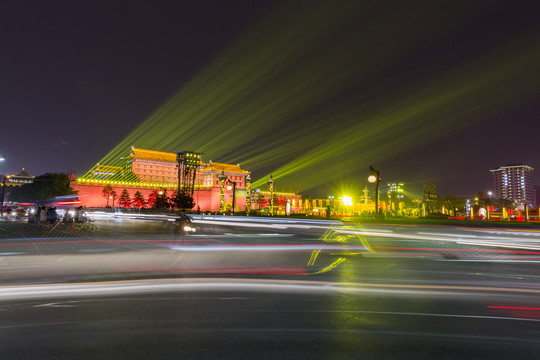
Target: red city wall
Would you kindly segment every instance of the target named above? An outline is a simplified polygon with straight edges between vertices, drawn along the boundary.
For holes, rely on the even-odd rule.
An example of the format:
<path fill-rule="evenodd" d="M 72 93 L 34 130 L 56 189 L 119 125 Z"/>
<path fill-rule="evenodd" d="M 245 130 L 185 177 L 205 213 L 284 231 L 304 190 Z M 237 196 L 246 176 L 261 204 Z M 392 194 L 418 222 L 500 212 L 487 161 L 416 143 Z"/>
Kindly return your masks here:
<path fill-rule="evenodd" d="M 75 181 L 71 181 L 71 187 L 78 192 L 78 196 L 82 206 L 93 208 L 107 207 L 107 205 L 112 206 L 112 199 L 107 199 L 102 192 L 105 185 L 93 185 L 81 184 Z M 196 190 L 193 197 L 195 202 L 194 211 L 199 207 L 201 211 L 209 211 L 216 212 L 220 210 L 220 187 L 213 187 L 202 190 Z M 124 187 L 112 186 L 117 194 L 114 202 L 115 207 L 119 207 L 118 199 L 125 188 L 128 192 L 132 200 L 135 194 L 138 190 L 142 195 L 146 201 L 155 189 L 129 186 Z M 246 202 L 245 197 L 237 196 L 235 200 L 236 210 L 239 211 L 245 210 Z M 232 204 L 232 190 L 225 190 L 225 204 Z M 168 188 L 167 195 L 171 196 L 174 192 Z"/>

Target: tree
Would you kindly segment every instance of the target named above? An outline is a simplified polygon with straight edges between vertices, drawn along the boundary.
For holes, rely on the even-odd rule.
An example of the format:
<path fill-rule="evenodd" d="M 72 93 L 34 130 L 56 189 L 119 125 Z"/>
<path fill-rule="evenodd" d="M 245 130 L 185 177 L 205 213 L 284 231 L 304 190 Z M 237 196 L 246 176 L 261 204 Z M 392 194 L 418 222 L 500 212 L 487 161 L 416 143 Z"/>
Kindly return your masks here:
<path fill-rule="evenodd" d="M 134 206 L 140 209 L 141 208 L 143 208 L 146 204 L 146 203 L 143 196 L 140 192 L 141 191 L 136 191 L 134 195 L 134 197 L 132 201 L 133 206 Z"/>
<path fill-rule="evenodd" d="M 179 209 L 191 209 L 194 207 L 195 203 L 193 198 L 191 195 L 184 193 L 180 192 L 182 193 L 176 194 L 171 198 L 171 202 Z"/>
<path fill-rule="evenodd" d="M 495 199 L 492 199 L 492 206 L 494 206 L 500 208 L 504 207 L 508 209 L 512 209 L 515 208 L 515 202 L 512 200 L 510 199 L 499 198 Z"/>
<path fill-rule="evenodd" d="M 106 184 L 102 190 L 102 193 L 105 198 L 106 196 L 107 202 L 107 208 L 109 205 L 109 199 L 111 195 L 111 192 L 114 191 L 112 185 L 108 184 L 107 186 Z"/>
<path fill-rule="evenodd" d="M 9 201 L 20 202 L 28 202 L 43 201 L 58 196 L 78 194 L 75 190 L 70 187 L 69 178 L 68 174 L 56 173 L 48 173 L 35 177 L 33 183 L 23 185 L 14 189 L 9 196 Z"/>
<path fill-rule="evenodd" d="M 147 203 L 148 207 L 153 208 L 154 208 L 156 201 L 156 199 L 158 195 L 157 191 L 154 190 L 149 196 L 148 199 Z"/>
<path fill-rule="evenodd" d="M 150 195 L 154 200 L 152 207 L 156 209 L 166 209 L 170 208 L 171 204 L 170 205 L 170 200 L 167 196 L 167 190 L 162 188 L 157 192 L 155 191 Z M 149 197 L 149 201 L 150 203 L 150 199 Z"/>
<path fill-rule="evenodd" d="M 114 208 L 114 202 L 117 195 L 117 194 L 116 190 L 112 190 L 111 192 L 110 190 L 109 196 L 110 194 L 110 198 L 114 199 L 113 200 L 112 204 Z"/>
<path fill-rule="evenodd" d="M 464 212 L 465 211 L 466 203 L 466 199 L 452 195 L 445 195 L 444 199 L 443 199 L 445 207 L 450 210 L 453 216 L 457 216 L 459 211 L 460 212 Z"/>
<path fill-rule="evenodd" d="M 131 204 L 131 199 L 128 190 L 124 188 L 121 194 L 118 203 L 119 201 L 120 206 L 121 206 L 125 208 L 129 208 Z"/>

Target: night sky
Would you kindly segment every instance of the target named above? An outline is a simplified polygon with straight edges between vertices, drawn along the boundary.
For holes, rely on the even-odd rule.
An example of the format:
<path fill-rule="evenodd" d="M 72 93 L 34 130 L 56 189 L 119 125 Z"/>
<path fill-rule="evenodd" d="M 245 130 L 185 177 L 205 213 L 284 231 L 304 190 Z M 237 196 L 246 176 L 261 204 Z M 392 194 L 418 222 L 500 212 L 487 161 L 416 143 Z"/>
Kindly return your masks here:
<path fill-rule="evenodd" d="M 16 173 L 23 167 L 33 175 L 74 170 L 81 176 L 99 161 L 116 156 L 115 146 L 133 145 L 167 151 L 189 150 L 205 152 L 205 160 L 239 163 L 258 179 L 274 173 L 278 186 L 325 194 L 355 180 L 363 187 L 371 164 L 382 172 L 383 181 L 403 181 L 416 193 L 424 182 L 436 183 L 441 194 L 468 195 L 493 188 L 489 169 L 509 163 L 524 163 L 540 170 L 540 6 L 538 1 L 259 1 L 6 1 L 0 2 L 0 116 L 2 123 L 0 152 L 7 160 L 0 164 L 0 173 Z"/>

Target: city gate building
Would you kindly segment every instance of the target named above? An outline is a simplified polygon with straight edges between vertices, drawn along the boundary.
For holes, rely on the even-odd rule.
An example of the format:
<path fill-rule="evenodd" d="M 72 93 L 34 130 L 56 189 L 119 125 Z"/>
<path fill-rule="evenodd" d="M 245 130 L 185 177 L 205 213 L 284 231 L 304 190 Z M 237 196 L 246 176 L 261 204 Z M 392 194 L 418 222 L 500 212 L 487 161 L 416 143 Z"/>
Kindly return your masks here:
<path fill-rule="evenodd" d="M 177 155 L 173 153 L 136 148 L 132 146 L 130 154 L 123 159 L 123 164 L 116 166 L 97 164 L 84 176 L 72 181 L 71 185 L 74 190 L 78 191 L 79 200 L 83 206 L 96 208 L 109 206 L 113 206 L 112 201 L 116 201 L 114 206 L 118 206 L 118 199 L 123 190 L 127 190 L 132 200 L 136 192 L 141 193 L 146 201 L 153 192 L 166 191 L 168 196 L 172 196 L 176 192 L 178 184 L 178 168 Z M 211 162 L 205 163 L 201 160 L 196 170 L 194 182 L 194 192 L 193 196 L 195 205 L 193 210 L 210 211 L 215 212 L 220 211 L 221 182 L 218 176 L 222 175 L 226 177 L 224 193 L 225 208 L 230 209 L 232 205 L 233 192 L 235 188 L 235 211 L 246 211 L 246 197 L 251 196 L 252 209 L 257 209 L 258 205 L 254 195 L 246 193 L 246 177 L 250 172 L 241 168 L 239 164 L 230 164 Z M 103 188 L 108 185 L 112 186 L 116 193 L 115 199 L 111 199 L 103 195 Z M 281 198 L 290 198 L 294 204 L 298 204 L 299 194 L 291 193 L 280 193 Z M 299 210 L 293 208 L 293 212 Z M 235 187 L 231 186 L 234 181 Z"/>

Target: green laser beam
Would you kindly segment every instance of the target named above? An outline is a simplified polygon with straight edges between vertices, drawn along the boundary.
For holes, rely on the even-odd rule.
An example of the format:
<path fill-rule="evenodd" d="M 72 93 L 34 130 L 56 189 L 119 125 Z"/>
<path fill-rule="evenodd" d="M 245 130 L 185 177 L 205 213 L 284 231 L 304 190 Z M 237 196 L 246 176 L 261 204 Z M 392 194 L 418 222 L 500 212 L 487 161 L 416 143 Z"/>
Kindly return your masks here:
<path fill-rule="evenodd" d="M 540 51 L 529 46 L 539 34 L 532 33 L 481 54 L 464 58 L 462 62 L 418 78 L 413 84 L 405 86 L 398 81 L 375 84 L 370 79 L 379 76 L 414 52 L 429 49 L 432 40 L 425 33 L 434 33 L 443 39 L 455 21 L 473 20 L 476 9 L 464 14 L 461 7 L 442 9 L 434 14 L 437 4 L 431 4 L 414 16 L 401 16 L 406 4 L 382 10 L 375 1 L 353 4 L 286 4 L 271 14 L 235 43 L 136 128 L 100 160 L 101 164 L 120 166 L 130 146 L 166 151 L 188 149 L 205 153 L 205 159 L 237 163 L 257 174 L 267 174 L 254 182 L 253 187 L 264 185 L 270 173 L 284 185 L 305 190 L 357 174 L 371 164 L 390 158 L 398 152 L 433 141 L 437 135 L 457 130 L 502 111 L 521 101 L 526 101 L 531 89 L 538 86 L 538 79 L 529 77 L 538 70 Z M 373 97 L 352 99 L 345 95 L 358 86 L 371 86 Z M 361 30 L 348 31 L 352 27 Z"/>

